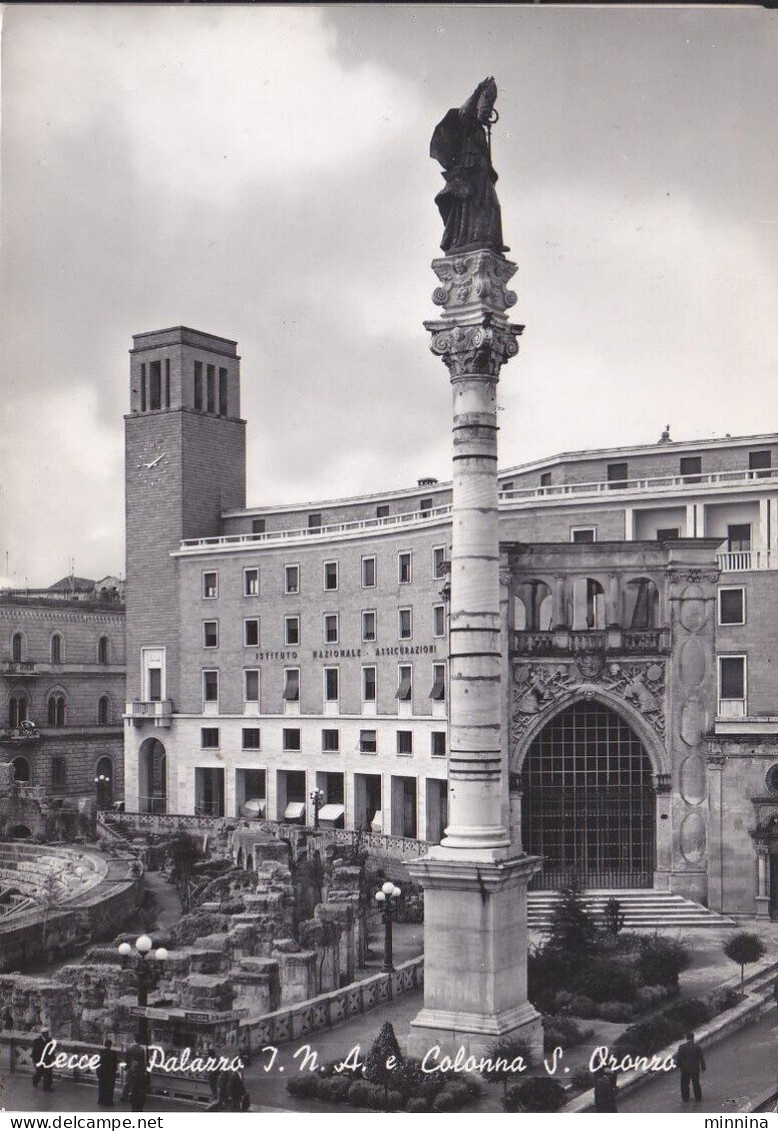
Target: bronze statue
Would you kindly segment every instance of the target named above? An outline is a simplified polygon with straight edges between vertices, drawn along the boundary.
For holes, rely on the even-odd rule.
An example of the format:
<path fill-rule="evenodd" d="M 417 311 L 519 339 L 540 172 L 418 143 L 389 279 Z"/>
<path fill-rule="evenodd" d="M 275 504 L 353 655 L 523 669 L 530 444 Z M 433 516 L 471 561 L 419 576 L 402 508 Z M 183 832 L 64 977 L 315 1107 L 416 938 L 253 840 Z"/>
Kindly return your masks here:
<path fill-rule="evenodd" d="M 503 245 L 500 206 L 494 186 L 498 178 L 491 162 L 490 145 L 490 126 L 498 119 L 494 106 L 497 95 L 495 79 L 490 76 L 481 82 L 461 108 L 450 110 L 436 127 L 431 140 L 430 155 L 443 166 L 446 185 L 435 198 L 445 226 L 441 249 L 448 254 L 487 248 L 499 253 L 510 250 Z"/>

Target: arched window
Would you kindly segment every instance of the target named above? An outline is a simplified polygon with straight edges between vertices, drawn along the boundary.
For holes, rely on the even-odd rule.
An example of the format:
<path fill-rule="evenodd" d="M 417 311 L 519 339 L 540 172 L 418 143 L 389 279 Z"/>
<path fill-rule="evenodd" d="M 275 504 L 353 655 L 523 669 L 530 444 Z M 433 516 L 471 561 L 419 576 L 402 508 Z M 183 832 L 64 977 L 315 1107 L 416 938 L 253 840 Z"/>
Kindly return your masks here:
<path fill-rule="evenodd" d="M 9 701 L 9 715 L 8 713 L 9 727 L 12 729 L 19 729 L 22 722 L 27 718 L 27 701 L 26 696 L 20 694 L 12 696 Z"/>
<path fill-rule="evenodd" d="M 108 664 L 109 662 L 110 643 L 108 636 L 101 636 L 98 642 L 98 663 L 103 664 Z"/>
<path fill-rule="evenodd" d="M 659 595 L 656 584 L 650 578 L 642 577 L 629 580 L 626 585 L 627 615 L 624 622 L 630 629 L 639 630 L 644 630 L 656 628 L 658 624 Z"/>
<path fill-rule="evenodd" d="M 48 700 L 48 725 L 51 727 L 63 727 L 65 723 L 66 700 L 64 694 L 60 692 L 56 692 L 51 694 Z"/>
<path fill-rule="evenodd" d="M 604 588 L 598 580 L 589 577 L 575 579 L 573 587 L 573 629 L 578 630 L 597 630 L 605 628 L 606 618 Z"/>
<path fill-rule="evenodd" d="M 16 662 L 22 661 L 24 657 L 24 638 L 22 632 L 15 632 L 12 638 L 12 660 Z"/>
<path fill-rule="evenodd" d="M 55 633 L 51 639 L 51 662 L 57 664 L 62 663 L 63 649 L 63 642 L 61 634 Z"/>
<path fill-rule="evenodd" d="M 98 705 L 97 720 L 99 725 L 106 725 L 110 723 L 111 719 L 111 705 L 110 698 L 106 695 L 99 697 Z"/>

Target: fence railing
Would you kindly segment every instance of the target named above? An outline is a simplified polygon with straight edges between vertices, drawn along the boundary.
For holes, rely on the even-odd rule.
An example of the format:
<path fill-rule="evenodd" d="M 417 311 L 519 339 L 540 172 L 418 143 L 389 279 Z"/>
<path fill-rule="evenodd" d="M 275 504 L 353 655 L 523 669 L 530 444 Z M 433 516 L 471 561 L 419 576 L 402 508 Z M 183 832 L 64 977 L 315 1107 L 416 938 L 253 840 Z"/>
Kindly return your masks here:
<path fill-rule="evenodd" d="M 724 572 L 736 572 L 770 570 L 778 569 L 778 552 L 771 549 L 752 549 L 754 550 L 730 551 L 719 553 L 717 557 L 719 568 Z"/>

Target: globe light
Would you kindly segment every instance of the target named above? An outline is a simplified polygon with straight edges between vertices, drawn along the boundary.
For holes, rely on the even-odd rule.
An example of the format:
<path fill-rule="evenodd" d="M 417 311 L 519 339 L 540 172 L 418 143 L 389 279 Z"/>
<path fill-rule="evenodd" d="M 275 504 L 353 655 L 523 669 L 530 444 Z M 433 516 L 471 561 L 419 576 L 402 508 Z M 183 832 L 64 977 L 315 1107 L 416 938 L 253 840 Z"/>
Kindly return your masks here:
<path fill-rule="evenodd" d="M 118 946 L 118 950 L 119 954 L 123 957 L 127 957 L 131 955 L 132 951 L 132 948 L 128 942 L 124 942 Z"/>
<path fill-rule="evenodd" d="M 169 952 L 165 947 L 159 947 L 155 952 L 155 958 L 157 961 L 164 962 L 168 957 Z"/>
<path fill-rule="evenodd" d="M 395 886 L 392 894 L 394 898 L 399 898 L 401 895 L 401 889 L 397 886 Z"/>
<path fill-rule="evenodd" d="M 138 952 L 145 955 L 150 951 L 153 945 L 151 938 L 146 935 L 141 935 L 136 941 L 135 946 Z"/>
<path fill-rule="evenodd" d="M 386 902 L 386 896 L 383 891 L 379 891 L 375 893 L 375 898 L 377 902 L 382 903 Z"/>
<path fill-rule="evenodd" d="M 393 895 L 395 890 L 395 885 L 390 881 L 386 881 L 382 886 L 382 891 L 387 898 Z"/>

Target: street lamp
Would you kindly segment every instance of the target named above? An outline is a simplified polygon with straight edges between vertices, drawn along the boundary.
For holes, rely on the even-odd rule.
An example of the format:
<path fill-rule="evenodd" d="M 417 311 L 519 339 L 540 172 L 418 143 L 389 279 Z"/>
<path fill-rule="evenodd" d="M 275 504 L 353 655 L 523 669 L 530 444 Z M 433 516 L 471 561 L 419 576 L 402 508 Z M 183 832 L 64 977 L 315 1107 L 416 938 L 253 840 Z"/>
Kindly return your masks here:
<path fill-rule="evenodd" d="M 401 889 L 395 885 L 391 881 L 387 881 L 375 895 L 375 899 L 378 904 L 382 914 L 384 925 L 384 960 L 381 972 L 389 973 L 394 972 L 392 957 L 392 917 L 397 909 L 397 901 L 401 894 Z"/>
<path fill-rule="evenodd" d="M 314 817 L 314 829 L 319 829 L 319 811 L 325 802 L 325 795 L 322 789 L 315 787 L 310 792 L 309 796 L 313 807 Z"/>
<path fill-rule="evenodd" d="M 152 939 L 146 935 L 142 935 L 136 939 L 133 955 L 133 948 L 127 941 L 119 944 L 118 951 L 124 968 L 134 966 L 137 982 L 138 1008 L 144 1010 L 147 1006 L 148 992 L 158 980 L 158 971 L 149 960 L 153 946 Z M 139 1029 L 141 1043 L 145 1045 L 149 1043 L 149 1031 L 148 1020 L 144 1013 L 140 1018 Z M 167 948 L 159 947 L 154 951 L 153 958 L 159 963 L 163 963 L 168 957 Z M 129 960 L 134 958 L 134 963 Z"/>

